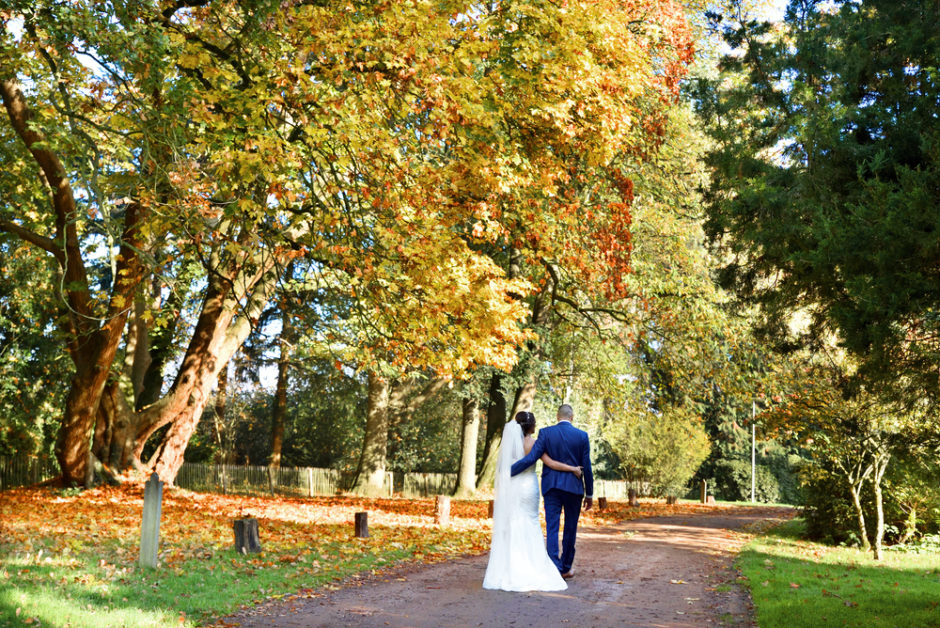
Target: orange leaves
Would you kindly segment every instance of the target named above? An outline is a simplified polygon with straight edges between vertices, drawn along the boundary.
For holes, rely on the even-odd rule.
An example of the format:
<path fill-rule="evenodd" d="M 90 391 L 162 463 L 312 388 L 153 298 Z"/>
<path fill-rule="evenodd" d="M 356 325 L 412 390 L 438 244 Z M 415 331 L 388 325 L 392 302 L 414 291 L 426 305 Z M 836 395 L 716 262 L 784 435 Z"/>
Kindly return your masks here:
<path fill-rule="evenodd" d="M 205 559 L 232 546 L 232 520 L 247 515 L 258 517 L 264 553 L 247 561 L 253 568 L 267 568 L 301 561 L 313 569 L 327 568 L 324 558 L 309 558 L 310 552 L 320 552 L 325 558 L 351 556 L 372 545 L 398 544 L 401 548 L 412 547 L 434 560 L 457 553 L 479 551 L 488 547 L 487 507 L 484 502 L 453 502 L 451 527 L 441 530 L 434 522 L 434 502 L 430 499 L 370 499 L 355 497 L 259 498 L 192 493 L 170 489 L 164 494 L 159 563 L 167 568 L 193 560 Z M 97 549 L 96 559 L 108 573 L 135 566 L 139 541 L 143 491 L 139 487 L 125 486 L 117 488 L 96 488 L 68 498 L 43 489 L 18 489 L 0 493 L 0 520 L 4 521 L 2 544 L 11 552 L 34 552 L 38 544 L 47 544 L 54 556 Z M 371 539 L 353 539 L 354 512 L 369 511 Z"/>

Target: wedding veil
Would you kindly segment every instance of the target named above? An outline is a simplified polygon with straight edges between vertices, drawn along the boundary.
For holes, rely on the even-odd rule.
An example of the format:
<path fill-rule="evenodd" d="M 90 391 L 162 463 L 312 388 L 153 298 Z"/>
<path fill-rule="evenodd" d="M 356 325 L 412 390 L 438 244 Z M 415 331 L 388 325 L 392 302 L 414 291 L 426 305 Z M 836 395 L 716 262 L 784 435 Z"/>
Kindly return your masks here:
<path fill-rule="evenodd" d="M 494 491 L 493 540 L 494 545 L 501 541 L 508 543 L 508 536 L 513 507 L 518 500 L 518 496 L 514 494 L 514 484 L 511 480 L 511 465 L 524 456 L 523 438 L 522 429 L 519 423 L 511 419 L 504 427 L 497 464 Z"/>

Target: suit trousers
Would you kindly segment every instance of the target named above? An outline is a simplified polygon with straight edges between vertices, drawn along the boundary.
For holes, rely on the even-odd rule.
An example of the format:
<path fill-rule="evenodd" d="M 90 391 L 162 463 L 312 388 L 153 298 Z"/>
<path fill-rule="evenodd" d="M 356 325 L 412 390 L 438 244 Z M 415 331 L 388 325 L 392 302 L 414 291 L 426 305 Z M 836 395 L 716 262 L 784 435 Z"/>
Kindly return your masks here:
<path fill-rule="evenodd" d="M 546 549 L 549 556 L 561 573 L 566 573 L 571 570 L 574 560 L 577 525 L 581 509 L 583 495 L 553 488 L 549 490 L 543 495 L 546 521 Z M 562 509 L 564 513 L 564 524 L 561 555 L 559 558 L 558 537 Z"/>

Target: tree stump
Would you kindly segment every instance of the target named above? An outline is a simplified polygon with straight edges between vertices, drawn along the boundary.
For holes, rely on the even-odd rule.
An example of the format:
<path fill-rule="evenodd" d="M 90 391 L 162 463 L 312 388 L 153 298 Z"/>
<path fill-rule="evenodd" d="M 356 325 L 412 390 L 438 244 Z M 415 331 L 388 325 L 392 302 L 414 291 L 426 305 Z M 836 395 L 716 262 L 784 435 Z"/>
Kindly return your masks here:
<path fill-rule="evenodd" d="M 628 502 L 631 507 L 638 507 L 637 491 L 633 488 L 628 489 Z"/>
<path fill-rule="evenodd" d="M 677 504 L 677 496 L 673 495 L 669 495 L 666 497 L 666 501 L 667 505 L 673 505 Z"/>
<path fill-rule="evenodd" d="M 236 519 L 233 524 L 235 541 L 235 550 L 243 554 L 250 553 L 257 553 L 262 551 L 259 535 L 259 528 L 257 518 L 249 518 Z"/>
<path fill-rule="evenodd" d="M 368 525 L 368 512 L 357 512 L 355 515 L 355 521 L 354 525 L 355 531 L 355 536 L 358 538 L 369 538 Z"/>
<path fill-rule="evenodd" d="M 708 495 L 706 499 L 706 503 L 709 504 L 714 505 L 715 503 L 715 499 L 714 495 Z"/>
<path fill-rule="evenodd" d="M 494 508 L 495 504 L 494 500 L 489 500 L 488 507 L 488 516 L 489 518 L 493 518 L 494 514 Z"/>
<path fill-rule="evenodd" d="M 450 509 L 450 497 L 442 495 L 438 495 L 436 498 L 435 517 L 435 521 L 438 525 L 443 526 L 449 525 Z"/>
<path fill-rule="evenodd" d="M 606 509 L 608 504 L 607 499 L 606 497 L 599 497 L 598 500 L 598 506 L 599 510 L 604 510 Z"/>

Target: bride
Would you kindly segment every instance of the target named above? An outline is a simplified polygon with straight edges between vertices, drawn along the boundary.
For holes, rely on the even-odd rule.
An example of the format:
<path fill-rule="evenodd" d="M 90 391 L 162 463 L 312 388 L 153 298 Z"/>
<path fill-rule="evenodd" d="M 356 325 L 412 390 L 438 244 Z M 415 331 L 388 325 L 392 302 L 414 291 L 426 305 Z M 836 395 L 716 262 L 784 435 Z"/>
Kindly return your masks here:
<path fill-rule="evenodd" d="M 520 412 L 504 428 L 497 466 L 492 537 L 489 560 L 482 588 L 512 591 L 555 591 L 567 589 L 567 585 L 546 552 L 539 516 L 540 491 L 534 465 L 514 477 L 510 476 L 510 466 L 530 451 L 534 443 L 535 418 L 531 412 Z M 544 453 L 541 462 L 555 470 L 571 472 L 580 477 L 581 468 L 557 462 Z"/>

